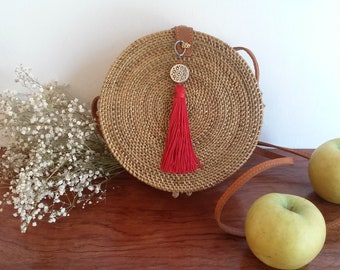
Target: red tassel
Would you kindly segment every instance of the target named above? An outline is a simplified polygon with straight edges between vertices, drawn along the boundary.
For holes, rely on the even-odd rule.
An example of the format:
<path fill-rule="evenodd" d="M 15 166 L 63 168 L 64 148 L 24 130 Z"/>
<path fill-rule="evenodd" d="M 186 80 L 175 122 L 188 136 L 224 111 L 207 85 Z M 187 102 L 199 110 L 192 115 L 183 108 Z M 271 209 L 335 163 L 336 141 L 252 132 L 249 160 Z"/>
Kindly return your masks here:
<path fill-rule="evenodd" d="M 196 171 L 198 167 L 203 169 L 203 167 L 194 151 L 191 139 L 185 95 L 185 87 L 179 83 L 175 87 L 175 93 L 172 111 L 170 116 L 168 132 L 165 147 L 161 164 L 161 170 L 168 173 L 173 173 L 184 174 Z"/>

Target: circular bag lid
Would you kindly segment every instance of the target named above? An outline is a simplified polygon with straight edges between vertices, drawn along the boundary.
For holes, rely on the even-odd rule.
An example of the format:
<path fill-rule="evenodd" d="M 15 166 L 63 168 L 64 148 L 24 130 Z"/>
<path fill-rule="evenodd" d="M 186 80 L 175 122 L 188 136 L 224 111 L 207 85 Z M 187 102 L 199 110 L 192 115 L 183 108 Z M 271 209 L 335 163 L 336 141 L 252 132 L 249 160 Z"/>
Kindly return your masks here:
<path fill-rule="evenodd" d="M 138 39 L 125 49 L 113 63 L 108 73 L 102 88 L 98 113 L 103 136 L 111 152 L 122 166 L 135 177 L 147 184 L 162 190 L 177 193 L 189 193 L 209 188 L 221 182 L 230 176 L 246 162 L 256 147 L 261 126 L 263 106 L 260 92 L 255 76 L 243 58 L 231 47 L 217 38 L 194 30 L 193 51 L 191 57 L 184 58 L 183 62 L 190 70 L 190 77 L 185 83 L 187 108 L 193 146 L 204 168 L 188 174 L 172 174 L 161 171 L 160 166 L 166 139 L 175 86 L 169 75 L 169 71 L 177 62 L 177 56 L 174 51 L 175 29 L 155 33 Z"/>

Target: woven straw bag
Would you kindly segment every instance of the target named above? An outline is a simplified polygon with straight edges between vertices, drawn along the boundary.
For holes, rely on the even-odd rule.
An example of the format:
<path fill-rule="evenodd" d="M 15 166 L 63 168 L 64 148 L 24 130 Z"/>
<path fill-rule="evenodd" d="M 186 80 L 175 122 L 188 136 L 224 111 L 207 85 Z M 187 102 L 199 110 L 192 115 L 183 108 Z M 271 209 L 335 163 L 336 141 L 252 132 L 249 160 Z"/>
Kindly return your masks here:
<path fill-rule="evenodd" d="M 94 99 L 93 106 L 103 137 L 112 153 L 121 165 L 134 176 L 145 183 L 161 190 L 172 192 L 175 197 L 182 193 L 189 194 L 212 187 L 228 178 L 244 164 L 253 152 L 257 144 L 262 122 L 263 110 L 262 96 L 258 86 L 258 67 L 255 57 L 248 49 L 240 47 L 233 48 L 219 39 L 184 26 L 180 26 L 172 29 L 155 33 L 138 39 L 125 49 L 113 63 L 104 82 L 100 98 Z M 160 166 L 165 145 L 174 96 L 173 91 L 175 84 L 168 74 L 177 63 L 180 53 L 180 62 L 190 69 L 189 79 L 184 84 L 186 91 L 186 106 L 193 148 L 203 167 L 189 173 L 169 173 L 161 170 Z M 244 49 L 250 55 L 255 67 L 255 75 L 245 60 L 237 53 L 238 49 Z M 176 47 L 178 42 L 182 45 L 190 44 L 188 46 Z"/>
<path fill-rule="evenodd" d="M 156 188 L 173 193 L 175 197 L 182 193 L 190 194 L 213 186 L 228 178 L 245 163 L 253 152 L 268 159 L 244 171 L 228 188 L 219 199 L 215 208 L 215 218 L 219 227 L 227 233 L 238 236 L 245 236 L 244 229 L 226 225 L 221 219 L 223 209 L 231 197 L 245 184 L 258 174 L 274 167 L 294 164 L 294 158 L 273 152 L 268 148 L 276 148 L 309 159 L 311 153 L 278 146 L 258 141 L 262 121 L 263 105 L 260 91 L 258 87 L 259 71 L 256 58 L 249 49 L 242 47 L 231 47 L 219 39 L 184 26 L 180 26 L 169 30 L 156 33 L 140 38 L 125 49 L 111 66 L 104 83 L 100 97 L 96 97 L 92 103 L 92 112 L 103 137 L 112 153 L 124 168 L 140 180 Z M 190 72 L 189 79 L 184 83 L 187 90 L 185 106 L 187 110 L 186 116 L 190 125 L 191 143 L 200 161 L 197 170 L 187 173 L 174 173 L 164 172 L 161 168 L 162 156 L 167 143 L 167 133 L 170 128 L 169 115 L 173 113 L 174 96 L 173 92 L 174 84 L 172 72 L 180 54 L 180 63 L 188 67 Z M 254 64 L 255 75 L 242 57 L 236 52 L 241 49 L 248 53 Z M 340 225 L 340 218 L 327 223 L 327 229 L 337 229 Z M 178 43 L 184 45 L 181 52 L 176 47 Z"/>

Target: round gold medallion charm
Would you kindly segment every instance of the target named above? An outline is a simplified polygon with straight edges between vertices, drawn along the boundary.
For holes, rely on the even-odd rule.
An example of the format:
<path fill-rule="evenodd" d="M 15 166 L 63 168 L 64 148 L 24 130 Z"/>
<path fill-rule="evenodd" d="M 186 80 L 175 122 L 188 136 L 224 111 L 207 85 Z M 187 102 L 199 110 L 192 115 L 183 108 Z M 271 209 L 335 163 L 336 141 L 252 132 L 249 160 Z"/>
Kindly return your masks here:
<path fill-rule="evenodd" d="M 170 76 L 173 81 L 177 83 L 182 83 L 186 81 L 189 77 L 189 70 L 185 65 L 181 64 L 177 64 L 171 68 L 170 72 Z"/>

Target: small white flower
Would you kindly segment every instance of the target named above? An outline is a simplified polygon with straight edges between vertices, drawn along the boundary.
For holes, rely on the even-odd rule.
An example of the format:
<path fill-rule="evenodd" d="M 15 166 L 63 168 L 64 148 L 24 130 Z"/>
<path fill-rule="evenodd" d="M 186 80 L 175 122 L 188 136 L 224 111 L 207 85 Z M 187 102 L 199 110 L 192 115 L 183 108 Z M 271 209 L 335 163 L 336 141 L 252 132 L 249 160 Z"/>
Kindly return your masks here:
<path fill-rule="evenodd" d="M 38 208 L 44 208 L 46 206 L 42 203 L 39 203 L 38 206 Z"/>

